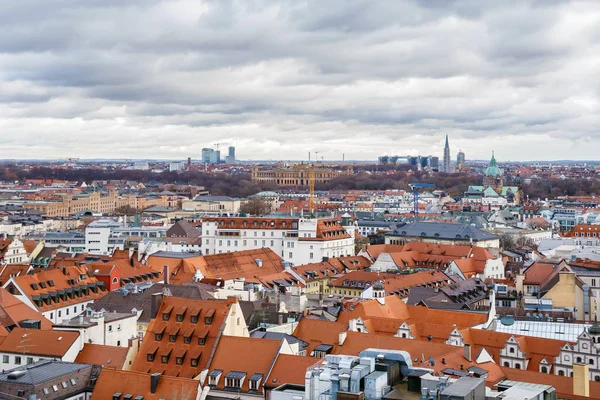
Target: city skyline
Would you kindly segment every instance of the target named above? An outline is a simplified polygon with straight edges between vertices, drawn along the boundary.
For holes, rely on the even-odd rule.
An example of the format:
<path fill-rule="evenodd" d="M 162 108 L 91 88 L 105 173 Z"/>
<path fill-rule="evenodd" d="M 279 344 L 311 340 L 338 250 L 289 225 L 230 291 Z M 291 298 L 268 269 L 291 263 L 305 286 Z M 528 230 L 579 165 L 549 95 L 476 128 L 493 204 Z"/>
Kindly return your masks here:
<path fill-rule="evenodd" d="M 150 158 L 173 159 L 199 158 L 203 148 L 217 142 L 235 145 L 239 160 L 304 159 L 310 150 L 327 159 L 375 160 L 382 154 L 430 154 L 443 158 L 444 136 L 449 134 L 453 150 L 462 149 L 470 159 L 487 160 L 494 149 L 499 160 L 594 160 L 600 147 L 600 97 L 593 84 L 600 56 L 600 4 L 586 1 L 525 1 L 514 4 L 474 1 L 385 1 L 375 5 L 365 1 L 331 2 L 330 7 L 320 7 L 318 2 L 154 1 L 120 3 L 92 1 L 75 6 L 62 2 L 33 0 L 0 8 L 2 41 L 0 45 L 0 129 L 3 139 L 0 158 Z"/>

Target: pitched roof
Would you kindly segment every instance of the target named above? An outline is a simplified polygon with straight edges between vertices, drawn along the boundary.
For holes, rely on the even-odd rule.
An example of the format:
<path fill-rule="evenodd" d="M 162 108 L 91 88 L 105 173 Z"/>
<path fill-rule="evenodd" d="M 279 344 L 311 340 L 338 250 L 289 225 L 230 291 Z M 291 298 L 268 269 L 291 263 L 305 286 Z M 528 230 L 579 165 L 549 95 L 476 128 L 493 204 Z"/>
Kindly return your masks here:
<path fill-rule="evenodd" d="M 165 257 L 155 254 L 148 257 L 148 264 L 155 270 L 162 270 L 165 264 L 170 267 L 170 283 L 187 283 L 192 281 L 196 270 L 200 271 L 205 278 L 213 278 L 228 279 L 245 278 L 249 280 L 255 280 L 255 275 L 266 275 L 279 273 L 284 271 L 283 260 L 280 256 L 269 248 L 257 249 L 179 259 Z"/>
<path fill-rule="evenodd" d="M 91 397 L 98 399 L 112 399 L 114 393 L 121 393 L 122 395 L 131 394 L 135 398 L 142 395 L 145 400 L 156 400 L 160 399 L 171 400 L 196 400 L 199 388 L 199 382 L 195 380 L 189 379 L 166 376 L 161 376 L 158 382 L 155 393 L 151 393 L 151 375 L 146 373 L 108 369 L 103 369 L 99 377 Z"/>
<path fill-rule="evenodd" d="M 264 377 L 267 377 L 275 361 L 281 345 L 281 341 L 271 340 L 265 340 L 245 337 L 223 336 L 219 342 L 215 355 L 210 366 L 210 371 L 217 370 L 221 370 L 223 375 L 216 385 L 219 390 L 225 387 L 225 378 L 229 372 L 234 372 L 245 373 L 246 378 L 241 389 L 242 393 L 249 390 L 249 378 L 255 374 L 261 374 L 264 382 Z M 262 384 L 258 392 L 263 392 Z"/>
<path fill-rule="evenodd" d="M 304 385 L 305 381 L 306 369 L 320 361 L 312 357 L 292 355 L 283 354 L 279 354 L 275 363 L 268 377 L 264 382 L 265 386 L 269 388 L 274 388 L 283 384 L 291 384 Z"/>
<path fill-rule="evenodd" d="M 319 345 L 324 344 L 334 345 L 338 340 L 338 336 L 340 332 L 346 331 L 347 327 L 347 323 L 339 322 L 334 322 L 316 319 L 306 318 L 302 318 L 296 328 L 293 334 L 295 336 L 309 344 L 306 349 L 307 355 Z"/>
<path fill-rule="evenodd" d="M 467 224 L 416 221 L 418 222 L 407 224 L 397 228 L 393 231 L 385 234 L 389 236 L 414 237 L 419 237 L 443 239 L 454 240 L 472 240 L 476 241 L 493 240 L 498 239 L 498 236 L 471 226 Z"/>
<path fill-rule="evenodd" d="M 124 289 L 107 293 L 106 295 L 88 306 L 97 311 L 104 310 L 111 312 L 131 313 L 134 309 L 141 312 L 138 318 L 138 322 L 149 322 L 151 319 L 151 315 L 152 296 L 157 293 L 161 293 L 176 297 L 194 299 L 211 299 L 215 298 L 200 285 L 193 284 L 187 285 L 179 285 L 158 283 L 141 293 L 134 293 Z"/>
<path fill-rule="evenodd" d="M 89 369 L 91 373 L 92 365 L 80 364 L 47 359 L 45 360 L 40 360 L 34 363 L 17 367 L 0 373 L 0 382 L 5 383 L 14 383 L 26 385 L 39 385 L 49 381 L 80 372 L 80 371 Z M 24 375 L 16 376 L 8 376 L 15 371 L 25 371 Z M 86 388 L 87 386 L 87 379 L 84 378 Z"/>
<path fill-rule="evenodd" d="M 201 236 L 201 233 L 195 226 L 184 220 L 179 220 L 181 221 L 176 222 L 172 227 L 167 230 L 166 235 L 168 237 L 178 237 L 195 238 Z"/>
<path fill-rule="evenodd" d="M 0 288 L 0 337 L 6 336 L 12 328 L 19 325 L 19 323 L 25 320 L 39 320 L 41 324 L 40 329 L 43 330 L 52 330 L 52 322 L 8 292 L 5 288 Z"/>
<path fill-rule="evenodd" d="M 151 321 L 133 366 L 132 370 L 143 372 L 160 372 L 166 375 L 192 378 L 198 375 L 202 369 L 206 368 L 211 355 L 230 310 L 231 305 L 237 302 L 236 298 L 224 300 L 195 300 L 168 296 L 163 299 L 156 318 Z M 177 357 L 183 358 L 182 364 L 177 365 Z M 197 366 L 192 366 L 191 359 L 197 360 Z M 170 341 L 170 335 L 175 335 L 175 342 Z M 177 315 L 182 315 L 181 321 L 177 321 Z M 190 337 L 189 343 L 185 343 L 185 337 Z M 162 356 L 167 357 L 167 363 L 163 362 Z M 196 317 L 193 323 L 191 317 Z M 149 359 L 147 355 L 154 356 Z M 204 341 L 198 341 L 201 337 Z"/>
<path fill-rule="evenodd" d="M 82 349 L 77 356 L 74 362 L 80 364 L 92 364 L 99 365 L 105 368 L 123 369 L 125 366 L 125 362 L 130 349 L 127 347 L 111 346 L 95 344 L 85 343 Z"/>
<path fill-rule="evenodd" d="M 69 349 L 70 349 L 80 336 L 79 332 L 73 331 L 52 331 L 54 330 L 45 331 L 34 329 L 14 328 L 5 338 L 0 345 L 0 352 L 13 353 L 18 353 L 26 355 L 33 355 L 53 357 L 63 357 Z"/>
<path fill-rule="evenodd" d="M 72 266 L 61 269 L 49 269 L 38 272 L 32 275 L 23 275 L 12 278 L 14 282 L 20 289 L 26 297 L 34 303 L 40 311 L 46 311 L 100 298 L 105 294 L 106 290 L 103 282 L 99 282 L 97 278 L 88 276 L 87 271 L 82 267 L 76 267 Z"/>

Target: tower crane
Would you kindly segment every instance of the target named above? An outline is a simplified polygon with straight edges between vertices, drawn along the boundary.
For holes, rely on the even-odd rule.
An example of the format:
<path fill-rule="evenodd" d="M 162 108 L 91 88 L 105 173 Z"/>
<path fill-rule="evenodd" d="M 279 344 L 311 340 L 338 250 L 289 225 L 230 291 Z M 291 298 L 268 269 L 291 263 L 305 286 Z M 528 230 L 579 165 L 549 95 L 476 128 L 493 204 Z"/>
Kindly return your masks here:
<path fill-rule="evenodd" d="M 435 185 L 434 184 L 426 183 L 412 183 L 408 185 L 413 192 L 414 212 L 415 218 L 419 217 L 418 216 L 418 204 L 419 190 L 421 190 L 435 187 Z"/>
<path fill-rule="evenodd" d="M 214 143 L 214 146 L 216 146 L 216 151 L 219 151 L 219 146 L 222 145 L 226 145 L 226 143 Z"/>

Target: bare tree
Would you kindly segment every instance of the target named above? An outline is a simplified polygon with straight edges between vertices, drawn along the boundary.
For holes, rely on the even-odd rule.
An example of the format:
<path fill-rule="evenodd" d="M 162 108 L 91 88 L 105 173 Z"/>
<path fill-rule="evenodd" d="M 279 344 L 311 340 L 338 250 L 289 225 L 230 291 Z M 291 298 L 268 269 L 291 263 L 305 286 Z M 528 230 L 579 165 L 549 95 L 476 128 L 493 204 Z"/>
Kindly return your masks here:
<path fill-rule="evenodd" d="M 132 216 L 136 214 L 137 210 L 133 207 L 126 205 L 114 209 L 114 214 L 117 215 L 121 215 Z"/>
<path fill-rule="evenodd" d="M 240 208 L 240 212 L 250 215 L 257 216 L 262 216 L 267 214 L 271 211 L 271 207 L 269 203 L 264 200 L 257 197 L 254 197 L 243 204 Z"/>

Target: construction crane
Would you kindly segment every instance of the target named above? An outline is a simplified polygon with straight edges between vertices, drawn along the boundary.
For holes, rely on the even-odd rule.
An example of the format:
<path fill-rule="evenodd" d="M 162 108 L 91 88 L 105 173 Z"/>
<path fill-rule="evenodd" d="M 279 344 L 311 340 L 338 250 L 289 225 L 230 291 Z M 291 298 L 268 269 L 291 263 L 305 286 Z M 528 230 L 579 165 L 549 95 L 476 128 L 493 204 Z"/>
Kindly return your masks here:
<path fill-rule="evenodd" d="M 225 145 L 228 143 L 214 143 L 215 148 L 216 146 L 216 151 L 219 151 L 219 146 L 221 145 Z"/>
<path fill-rule="evenodd" d="M 314 216 L 315 202 L 315 177 L 314 164 L 310 160 L 310 151 L 309 153 L 309 162 L 307 166 L 309 170 L 309 212 L 311 216 Z M 321 151 L 315 151 L 315 162 L 318 162 L 318 155 Z"/>
<path fill-rule="evenodd" d="M 419 210 L 418 205 L 419 190 L 427 189 L 435 187 L 435 185 L 434 184 L 424 183 L 412 183 L 408 185 L 412 189 L 413 193 L 414 211 L 415 219 L 416 217 L 417 219 Z"/>

